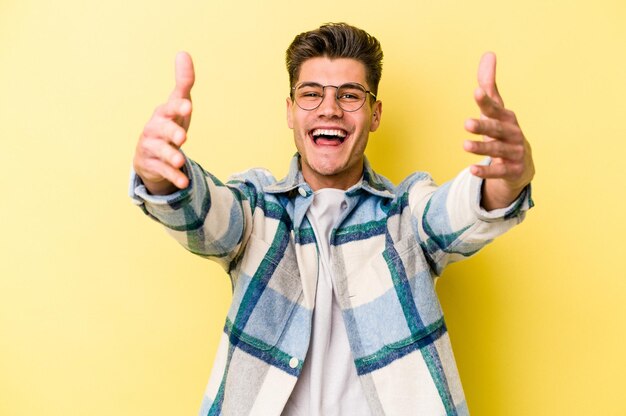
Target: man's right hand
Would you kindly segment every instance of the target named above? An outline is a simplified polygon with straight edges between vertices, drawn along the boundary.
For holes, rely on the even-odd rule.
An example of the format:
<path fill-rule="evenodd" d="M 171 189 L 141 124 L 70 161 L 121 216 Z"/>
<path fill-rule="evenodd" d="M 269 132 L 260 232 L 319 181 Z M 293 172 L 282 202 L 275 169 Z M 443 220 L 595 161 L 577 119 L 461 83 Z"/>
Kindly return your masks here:
<path fill-rule="evenodd" d="M 163 195 L 172 193 L 178 189 L 185 189 L 189 184 L 189 179 L 181 170 L 185 163 L 185 157 L 179 149 L 186 140 L 192 112 L 192 105 L 190 92 L 195 80 L 195 74 L 191 56 L 185 52 L 179 52 L 176 57 L 175 64 L 175 75 L 176 85 L 167 102 L 157 107 L 151 118 L 145 126 L 137 144 L 136 151 L 133 162 L 135 172 L 139 175 L 150 194 Z"/>

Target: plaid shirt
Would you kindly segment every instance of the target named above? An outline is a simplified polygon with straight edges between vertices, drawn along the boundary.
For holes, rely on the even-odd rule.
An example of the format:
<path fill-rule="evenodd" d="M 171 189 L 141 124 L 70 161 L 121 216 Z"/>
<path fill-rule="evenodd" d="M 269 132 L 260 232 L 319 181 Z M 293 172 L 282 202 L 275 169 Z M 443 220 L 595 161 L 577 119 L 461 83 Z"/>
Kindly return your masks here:
<path fill-rule="evenodd" d="M 375 173 L 366 160 L 362 180 L 346 191 L 347 206 L 331 233 L 330 249 L 336 296 L 341 307 L 358 376 L 374 415 L 465 415 L 468 411 L 440 305 L 435 290 L 435 280 L 449 263 L 472 255 L 494 238 L 520 222 L 532 204 L 529 186 L 510 207 L 487 212 L 480 207 L 482 181 L 465 170 L 453 180 L 438 188 L 426 173 L 414 173 L 395 188 L 386 178 Z M 192 185 L 170 196 L 150 196 L 136 175 L 131 182 L 131 196 L 146 214 L 163 224 L 171 235 L 191 252 L 218 262 L 231 277 L 233 296 L 200 415 L 280 415 L 302 369 L 309 345 L 318 270 L 318 251 L 315 236 L 305 215 L 314 195 L 299 170 L 299 160 L 296 154 L 286 178 L 278 182 L 267 170 L 255 169 L 233 176 L 225 185 L 193 161 L 188 160 L 185 167 Z"/>

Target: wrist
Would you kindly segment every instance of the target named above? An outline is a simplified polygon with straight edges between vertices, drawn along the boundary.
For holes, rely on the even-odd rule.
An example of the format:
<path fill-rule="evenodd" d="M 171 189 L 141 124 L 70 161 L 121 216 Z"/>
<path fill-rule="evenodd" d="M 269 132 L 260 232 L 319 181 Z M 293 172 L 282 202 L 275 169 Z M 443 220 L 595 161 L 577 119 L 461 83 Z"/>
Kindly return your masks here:
<path fill-rule="evenodd" d="M 488 211 L 507 207 L 513 203 L 520 195 L 526 186 L 526 185 L 519 187 L 512 187 L 504 181 L 500 179 L 485 179 L 483 182 L 481 194 L 481 207 Z"/>
<path fill-rule="evenodd" d="M 170 182 L 165 180 L 157 182 L 149 181 L 144 180 L 146 179 L 141 178 L 144 185 L 149 194 L 154 195 L 168 195 L 174 193 L 179 189 L 175 185 Z"/>

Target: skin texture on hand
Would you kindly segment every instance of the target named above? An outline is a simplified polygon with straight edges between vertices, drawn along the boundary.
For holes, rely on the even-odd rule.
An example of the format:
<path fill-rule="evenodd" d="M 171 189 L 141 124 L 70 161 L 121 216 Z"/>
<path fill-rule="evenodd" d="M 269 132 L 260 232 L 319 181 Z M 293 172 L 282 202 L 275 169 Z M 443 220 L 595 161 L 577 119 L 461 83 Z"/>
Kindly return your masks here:
<path fill-rule="evenodd" d="M 473 175 L 485 179 L 482 192 L 482 205 L 487 211 L 508 206 L 518 197 L 523 189 L 531 182 L 535 172 L 530 145 L 524 135 L 514 113 L 505 107 L 501 96 L 498 91 L 495 79 L 496 69 L 496 55 L 488 51 L 482 56 L 478 71 L 478 87 L 474 93 L 474 98 L 480 110 L 481 114 L 479 119 L 468 119 L 465 123 L 465 128 L 468 132 L 478 135 L 482 135 L 483 141 L 466 140 L 463 145 L 464 150 L 472 153 L 491 157 L 491 164 L 487 166 L 474 165 L 470 167 L 470 171 Z"/>
<path fill-rule="evenodd" d="M 190 125 L 192 109 L 191 92 L 195 79 L 194 67 L 190 55 L 185 52 L 181 52 L 176 55 L 175 66 L 175 86 L 167 101 L 156 108 L 152 116 L 145 126 L 138 141 L 133 162 L 134 169 L 143 182 L 149 192 L 156 195 L 170 194 L 178 189 L 185 189 L 189 184 L 189 179 L 181 170 L 185 163 L 185 157 L 179 149 L 185 142 L 187 138 L 187 131 Z"/>

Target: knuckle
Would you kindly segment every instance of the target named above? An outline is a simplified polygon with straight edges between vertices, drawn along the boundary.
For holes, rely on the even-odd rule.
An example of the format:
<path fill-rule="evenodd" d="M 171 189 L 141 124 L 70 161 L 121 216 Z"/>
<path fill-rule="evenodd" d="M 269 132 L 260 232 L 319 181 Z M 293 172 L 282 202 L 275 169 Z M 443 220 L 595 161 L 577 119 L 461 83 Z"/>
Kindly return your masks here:
<path fill-rule="evenodd" d="M 523 168 L 521 164 L 515 164 L 510 167 L 510 174 L 515 177 L 520 177 L 523 172 Z"/>
<path fill-rule="evenodd" d="M 161 146 L 161 148 L 159 150 L 159 155 L 161 159 L 161 160 L 166 161 L 170 159 L 171 155 L 171 154 L 169 146 Z"/>
<path fill-rule="evenodd" d="M 158 134 L 161 124 L 162 124 L 161 119 L 158 115 L 154 115 L 144 126 L 143 132 L 143 136 L 147 137 L 151 137 L 158 136 Z"/>
<path fill-rule="evenodd" d="M 500 157 L 501 157 L 505 156 L 506 152 L 506 148 L 504 143 L 497 141 L 499 142 L 494 143 L 494 155 Z"/>
<path fill-rule="evenodd" d="M 174 124 L 171 129 L 170 134 L 171 139 L 175 142 L 176 145 L 180 145 L 185 137 L 185 133 L 184 129 L 180 126 L 176 124 Z"/>
<path fill-rule="evenodd" d="M 153 118 L 159 117 L 161 115 L 166 111 L 166 104 L 159 104 L 155 109 L 153 113 Z"/>
<path fill-rule="evenodd" d="M 523 159 L 525 154 L 525 150 L 523 145 L 515 145 L 513 149 L 513 157 L 517 160 L 521 160 Z"/>
<path fill-rule="evenodd" d="M 148 135 L 148 134 L 151 130 L 154 123 L 154 121 L 156 117 L 157 116 L 153 115 L 151 117 L 144 125 L 142 133 L 144 135 Z"/>
<path fill-rule="evenodd" d="M 149 152 L 150 148 L 150 141 L 147 136 L 142 136 L 138 142 L 137 148 L 140 153 L 145 154 Z"/>
<path fill-rule="evenodd" d="M 494 123 L 494 127 L 497 137 L 502 137 L 504 130 L 502 123 L 499 121 L 495 121 Z"/>

